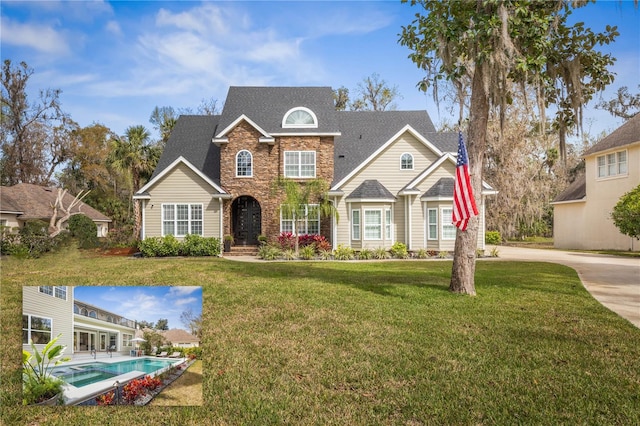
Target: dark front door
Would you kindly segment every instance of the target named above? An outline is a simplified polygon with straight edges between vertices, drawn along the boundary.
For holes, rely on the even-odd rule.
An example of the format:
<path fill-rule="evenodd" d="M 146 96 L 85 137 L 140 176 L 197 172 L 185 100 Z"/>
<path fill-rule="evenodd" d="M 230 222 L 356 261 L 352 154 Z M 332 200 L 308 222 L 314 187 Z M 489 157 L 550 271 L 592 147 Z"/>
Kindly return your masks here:
<path fill-rule="evenodd" d="M 259 203 L 253 197 L 245 196 L 241 196 L 234 201 L 233 206 L 233 229 L 235 245 L 256 245 L 258 242 L 258 236 L 261 232 L 261 209 Z"/>

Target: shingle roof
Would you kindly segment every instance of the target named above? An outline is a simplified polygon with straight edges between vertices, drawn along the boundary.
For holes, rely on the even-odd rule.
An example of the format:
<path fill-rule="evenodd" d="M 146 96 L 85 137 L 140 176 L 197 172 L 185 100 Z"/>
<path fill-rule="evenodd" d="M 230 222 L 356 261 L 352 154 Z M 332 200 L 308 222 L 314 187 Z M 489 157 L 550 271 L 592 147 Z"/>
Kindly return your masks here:
<path fill-rule="evenodd" d="M 221 116 L 206 116 L 182 115 L 178 119 L 154 172 L 152 179 L 163 170 L 181 156 L 218 184 L 220 183 L 220 148 L 211 142 Z"/>
<path fill-rule="evenodd" d="M 394 200 L 396 197 L 377 180 L 365 180 L 350 194 L 345 199 L 371 199 L 390 200 Z"/>
<path fill-rule="evenodd" d="M 453 178 L 440 178 L 433 186 L 426 191 L 421 198 L 442 197 L 453 197 L 455 183 Z"/>
<path fill-rule="evenodd" d="M 162 332 L 164 338 L 170 342 L 175 343 L 180 343 L 199 342 L 200 340 L 199 338 L 193 335 L 182 329 L 171 329 L 166 331 Z"/>
<path fill-rule="evenodd" d="M 640 112 L 622 125 L 585 152 L 582 156 L 587 156 L 599 152 L 617 148 L 636 142 L 640 142 Z"/>
<path fill-rule="evenodd" d="M 306 133 L 336 133 L 340 130 L 335 117 L 336 113 L 334 106 L 332 87 L 241 87 L 233 86 L 229 89 L 217 133 L 224 130 L 243 114 L 268 133 L 281 133 L 285 132 Z M 286 113 L 291 109 L 297 107 L 304 107 L 313 111 L 319 123 L 317 128 L 290 129 L 282 127 L 282 121 Z"/>
<path fill-rule="evenodd" d="M 21 183 L 10 187 L 2 186 L 0 190 L 0 209 L 3 211 L 9 211 L 8 206 L 14 211 L 19 211 L 23 213 L 18 216 L 21 220 L 40 219 L 49 220 L 52 214 L 52 207 L 57 197 L 57 188 L 51 188 L 25 183 Z M 100 221 L 111 222 L 111 219 L 83 202 L 80 202 L 71 212 L 81 212 L 90 218 L 95 221 Z M 75 196 L 67 192 L 63 198 L 63 202 L 66 208 L 72 202 Z"/>
<path fill-rule="evenodd" d="M 373 154 L 403 128 L 409 125 L 439 149 L 444 152 L 457 152 L 457 133 L 437 133 L 427 111 L 343 111 L 337 113 L 341 135 L 335 138 L 334 171 L 334 184 L 341 180 Z"/>
<path fill-rule="evenodd" d="M 561 193 L 553 200 L 553 203 L 582 200 L 586 197 L 586 178 L 585 174 L 581 174 Z"/>

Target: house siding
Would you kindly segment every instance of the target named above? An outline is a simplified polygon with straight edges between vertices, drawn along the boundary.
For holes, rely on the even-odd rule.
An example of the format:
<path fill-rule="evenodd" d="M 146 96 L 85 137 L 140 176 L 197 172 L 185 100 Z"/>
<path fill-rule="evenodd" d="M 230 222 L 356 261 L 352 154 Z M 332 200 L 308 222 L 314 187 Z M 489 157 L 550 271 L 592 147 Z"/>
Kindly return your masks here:
<path fill-rule="evenodd" d="M 29 314 L 41 317 L 52 319 L 52 331 L 51 335 L 54 339 L 58 334 L 63 333 L 57 343 L 63 345 L 67 346 L 68 349 L 65 354 L 69 355 L 73 346 L 73 287 L 67 285 L 67 301 L 53 296 L 39 292 L 39 286 L 25 286 L 23 289 L 23 314 Z M 32 353 L 31 345 L 25 344 L 22 348 Z M 36 345 L 39 351 L 46 345 Z"/>
<path fill-rule="evenodd" d="M 174 169 L 161 179 L 148 191 L 151 196 L 151 201 L 145 202 L 143 206 L 145 221 L 144 237 L 162 236 L 162 204 L 177 203 L 203 204 L 203 236 L 221 238 L 220 229 L 220 201 L 212 196 L 214 189 L 203 179 L 192 170 L 184 164 L 178 164 Z"/>
<path fill-rule="evenodd" d="M 615 250 L 623 250 L 640 251 L 640 240 L 632 238 L 621 233 L 615 226 L 611 217 L 611 213 L 621 196 L 635 188 L 640 184 L 640 144 L 636 143 L 627 146 L 595 153 L 585 158 L 586 197 L 584 202 L 560 203 L 554 205 L 554 247 L 564 249 Z M 597 178 L 597 157 L 622 150 L 627 150 L 627 175 L 604 178 Z"/>

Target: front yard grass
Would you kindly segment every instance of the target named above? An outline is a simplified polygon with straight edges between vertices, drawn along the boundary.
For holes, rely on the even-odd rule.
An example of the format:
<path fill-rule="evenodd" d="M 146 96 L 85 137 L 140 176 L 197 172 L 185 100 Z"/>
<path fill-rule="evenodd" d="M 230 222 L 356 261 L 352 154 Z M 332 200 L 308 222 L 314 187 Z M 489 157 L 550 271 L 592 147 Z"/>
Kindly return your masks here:
<path fill-rule="evenodd" d="M 196 360 L 181 376 L 164 389 L 158 395 L 153 398 L 149 404 L 151 406 L 197 406 L 202 405 L 202 360 Z"/>
<path fill-rule="evenodd" d="M 558 264 L 478 260 L 476 275 L 477 298 L 448 293 L 451 261 L 312 262 L 245 263 L 215 258 L 138 259 L 100 256 L 71 250 L 35 260 L 2 259 L 1 305 L 2 421 L 6 424 L 128 424 L 133 418 L 142 425 L 191 424 L 420 425 L 425 424 L 640 424 L 640 330 L 596 302 L 583 287 L 574 271 Z M 20 407 L 21 285 L 197 285 L 203 287 L 203 405 L 198 407 L 65 407 L 44 409 Z"/>

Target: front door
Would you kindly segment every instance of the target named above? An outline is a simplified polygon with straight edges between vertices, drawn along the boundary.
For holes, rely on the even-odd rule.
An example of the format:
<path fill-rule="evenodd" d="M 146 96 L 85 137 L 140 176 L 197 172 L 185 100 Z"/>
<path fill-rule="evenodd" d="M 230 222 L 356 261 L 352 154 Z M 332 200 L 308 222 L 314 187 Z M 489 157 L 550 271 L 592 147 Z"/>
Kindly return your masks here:
<path fill-rule="evenodd" d="M 102 351 L 106 351 L 107 347 L 107 335 L 104 333 L 100 333 L 100 341 L 99 350 Z"/>
<path fill-rule="evenodd" d="M 233 212 L 233 228 L 234 240 L 236 245 L 256 245 L 258 242 L 258 236 L 261 232 L 261 208 L 258 202 L 253 197 L 245 196 L 241 196 L 234 201 L 232 210 Z"/>

